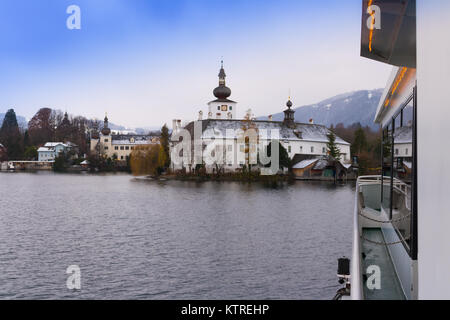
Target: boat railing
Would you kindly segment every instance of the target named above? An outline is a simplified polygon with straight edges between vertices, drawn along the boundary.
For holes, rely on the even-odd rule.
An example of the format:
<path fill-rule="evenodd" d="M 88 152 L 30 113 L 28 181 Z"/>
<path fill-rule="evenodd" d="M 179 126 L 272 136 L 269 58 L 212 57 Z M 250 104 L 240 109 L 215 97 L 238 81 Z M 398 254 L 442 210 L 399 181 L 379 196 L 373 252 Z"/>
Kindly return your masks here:
<path fill-rule="evenodd" d="M 360 218 L 360 212 L 364 203 L 364 195 L 363 188 L 367 186 L 379 185 L 380 186 L 390 186 L 392 177 L 371 175 L 372 176 L 360 176 L 357 180 L 356 186 L 354 210 L 353 225 L 353 241 L 352 250 L 351 273 L 350 279 L 351 287 L 351 300 L 364 300 L 363 281 L 362 273 L 363 275 L 361 256 L 361 235 L 363 224 L 364 223 Z M 396 178 L 392 180 L 394 191 L 404 196 L 406 200 L 410 199 L 411 193 L 411 186 Z M 364 213 L 369 215 L 371 213 Z"/>
<path fill-rule="evenodd" d="M 359 197 L 363 197 L 362 187 L 366 186 L 377 185 L 387 185 L 390 181 L 390 177 L 384 177 L 377 175 L 372 175 L 368 176 L 360 176 L 357 180 L 356 186 L 354 210 L 353 225 L 353 241 L 352 250 L 351 273 L 350 281 L 351 285 L 351 300 L 364 300 L 363 287 L 362 267 L 360 253 L 361 253 L 361 234 L 362 230 L 359 218 L 360 214 L 362 199 Z"/>
<path fill-rule="evenodd" d="M 383 180 L 381 176 L 372 175 L 368 175 L 370 176 L 360 176 L 357 181 L 357 187 L 364 185 L 369 185 L 373 184 L 377 185 L 382 183 L 380 182 L 383 181 L 383 185 L 390 185 L 391 181 L 391 177 L 387 176 L 383 176 Z M 395 178 L 393 180 L 393 187 L 395 191 L 403 195 L 406 199 L 410 200 L 411 194 L 411 186 L 399 179 Z"/>
<path fill-rule="evenodd" d="M 359 213 L 359 206 L 360 188 L 361 184 L 364 179 L 358 179 L 357 184 L 357 189 L 355 193 L 354 215 L 353 220 L 353 233 L 352 256 L 351 264 L 350 287 L 351 289 L 350 294 L 352 300 L 363 300 L 363 293 L 362 268 L 360 259 L 361 245 L 360 236 Z M 367 181 L 368 184 L 373 184 L 374 179 L 368 178 Z"/>

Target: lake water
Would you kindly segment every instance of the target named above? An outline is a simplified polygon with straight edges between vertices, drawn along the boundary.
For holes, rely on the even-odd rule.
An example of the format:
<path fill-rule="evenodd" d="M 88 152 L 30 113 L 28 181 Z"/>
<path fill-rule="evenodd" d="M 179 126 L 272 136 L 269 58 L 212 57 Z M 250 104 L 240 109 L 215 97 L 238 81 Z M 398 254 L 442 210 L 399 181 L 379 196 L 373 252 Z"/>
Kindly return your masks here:
<path fill-rule="evenodd" d="M 225 182 L 209 182 L 203 183 L 172 181 L 139 181 L 128 175 L 96 175 L 41 173 L 0 173 L 0 299 L 331 299 L 339 287 L 336 275 L 338 257 L 351 255 L 353 196 L 353 183 L 343 186 L 335 186 L 329 183 L 300 182 L 275 189 L 256 184 Z M 81 291 L 69 291 L 66 286 L 66 268 L 72 264 L 81 267 Z"/>

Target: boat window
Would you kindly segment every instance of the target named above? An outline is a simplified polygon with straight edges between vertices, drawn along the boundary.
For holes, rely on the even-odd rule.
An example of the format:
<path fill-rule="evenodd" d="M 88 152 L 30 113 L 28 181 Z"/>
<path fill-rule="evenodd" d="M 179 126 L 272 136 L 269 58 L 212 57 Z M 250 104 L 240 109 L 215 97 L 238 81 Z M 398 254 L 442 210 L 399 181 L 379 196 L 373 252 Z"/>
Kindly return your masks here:
<path fill-rule="evenodd" d="M 390 208 L 391 206 L 391 192 L 390 192 L 392 176 L 392 134 L 393 126 L 391 122 L 383 131 L 383 145 L 382 149 L 383 155 L 382 159 L 383 159 L 382 169 L 383 181 L 382 196 L 382 200 L 381 204 L 385 212 L 390 216 L 391 212 Z"/>
<path fill-rule="evenodd" d="M 417 259 L 417 234 L 414 230 L 417 219 L 417 212 L 414 200 L 415 168 L 414 146 L 415 114 L 414 105 L 415 101 L 415 97 L 411 96 L 407 101 L 401 111 L 394 116 L 390 124 L 383 129 L 383 175 L 382 202 L 383 209 L 389 216 L 392 221 L 392 225 L 396 233 L 407 251 L 413 259 Z"/>
<path fill-rule="evenodd" d="M 395 147 L 403 151 L 395 156 L 394 169 L 394 179 L 392 205 L 392 212 L 393 224 L 401 240 L 404 240 L 404 246 L 410 252 L 412 234 L 411 233 L 412 193 L 411 184 L 412 186 L 412 177 L 413 163 L 412 158 L 408 153 L 407 149 L 412 149 L 413 139 L 413 99 L 411 99 L 396 117 L 398 121 L 399 125 L 394 135 L 394 143 Z"/>

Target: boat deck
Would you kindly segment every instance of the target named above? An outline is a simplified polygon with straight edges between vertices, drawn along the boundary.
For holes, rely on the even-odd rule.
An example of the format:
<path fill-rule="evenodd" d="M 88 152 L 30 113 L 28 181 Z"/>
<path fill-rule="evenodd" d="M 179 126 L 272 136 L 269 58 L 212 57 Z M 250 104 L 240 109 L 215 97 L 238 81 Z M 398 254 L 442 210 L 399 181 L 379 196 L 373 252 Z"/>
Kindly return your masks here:
<path fill-rule="evenodd" d="M 367 270 L 368 266 L 375 265 L 381 269 L 381 290 L 371 290 L 365 285 L 363 286 L 365 299 L 372 300 L 405 300 L 405 297 L 392 262 L 389 252 L 385 245 L 380 245 L 369 242 L 365 240 L 362 240 L 362 250 L 365 255 L 363 262 L 363 270 Z M 363 235 L 364 238 L 372 241 L 384 243 L 384 238 L 380 228 L 363 228 Z"/>

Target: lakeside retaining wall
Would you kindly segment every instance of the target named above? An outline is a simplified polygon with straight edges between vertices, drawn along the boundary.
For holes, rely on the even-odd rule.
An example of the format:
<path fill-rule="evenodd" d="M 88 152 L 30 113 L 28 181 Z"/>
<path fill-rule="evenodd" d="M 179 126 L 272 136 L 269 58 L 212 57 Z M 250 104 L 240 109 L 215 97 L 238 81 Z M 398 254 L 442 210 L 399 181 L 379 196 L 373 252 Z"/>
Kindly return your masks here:
<path fill-rule="evenodd" d="M 43 161 L 4 161 L 6 162 L 1 162 L 0 169 L 1 171 L 5 171 L 9 170 L 13 168 L 15 170 L 28 170 L 32 171 L 39 170 L 52 170 L 53 166 L 53 162 Z"/>

